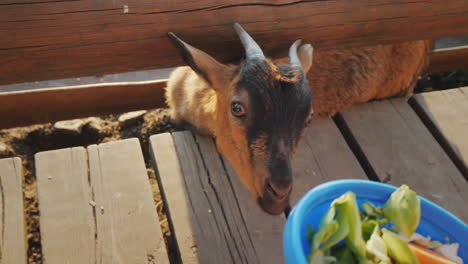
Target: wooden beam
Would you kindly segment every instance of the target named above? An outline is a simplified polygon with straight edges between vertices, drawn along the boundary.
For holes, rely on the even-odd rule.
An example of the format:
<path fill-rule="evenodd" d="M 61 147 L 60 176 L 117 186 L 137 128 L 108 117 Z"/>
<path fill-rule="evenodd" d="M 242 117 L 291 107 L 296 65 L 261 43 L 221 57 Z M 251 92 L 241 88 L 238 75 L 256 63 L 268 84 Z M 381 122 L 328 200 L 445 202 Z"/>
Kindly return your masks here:
<path fill-rule="evenodd" d="M 163 87 L 167 84 L 165 80 L 122 83 L 93 84 L 68 87 L 63 87 L 16 92 L 0 93 L 0 129 L 5 128 L 77 118 L 115 113 L 152 108 L 160 107 L 164 105 Z"/>
<path fill-rule="evenodd" d="M 166 107 L 164 99 L 164 88 L 172 68 L 156 70 L 107 75 L 100 77 L 86 77 L 78 79 L 70 79 L 47 81 L 42 81 L 34 83 L 5 85 L 0 86 L 0 129 L 5 128 L 76 118 L 152 108 Z M 434 50 L 430 54 L 430 63 L 428 72 L 439 70 L 447 70 L 461 68 L 468 68 L 468 46 Z M 110 83 L 101 83 L 105 81 Z M 4 93 L 1 91 L 9 91 Z"/>
<path fill-rule="evenodd" d="M 468 69 L 468 45 L 462 46 L 450 48 L 446 48 L 436 49 L 430 52 L 430 63 L 427 72 L 443 72 L 452 70 L 457 69 Z"/>
<path fill-rule="evenodd" d="M 295 40 L 301 38 L 320 49 L 338 47 L 368 45 L 468 34 L 468 7 L 465 0 L 417 0 L 413 1 L 385 0 L 370 1 L 366 0 L 324 0 L 318 1 L 306 0 L 244 1 L 238 0 L 164 1 L 142 0 L 114 1 L 86 0 L 76 1 L 10 1 L 0 4 L 3 13 L 0 19 L 0 56 L 2 60 L 0 67 L 0 84 L 56 79 L 169 67 L 181 64 L 181 60 L 165 35 L 171 30 L 188 42 L 212 54 L 223 62 L 239 58 L 243 52 L 239 41 L 232 27 L 233 22 L 240 22 L 253 36 L 270 56 L 285 54 L 290 44 Z"/>

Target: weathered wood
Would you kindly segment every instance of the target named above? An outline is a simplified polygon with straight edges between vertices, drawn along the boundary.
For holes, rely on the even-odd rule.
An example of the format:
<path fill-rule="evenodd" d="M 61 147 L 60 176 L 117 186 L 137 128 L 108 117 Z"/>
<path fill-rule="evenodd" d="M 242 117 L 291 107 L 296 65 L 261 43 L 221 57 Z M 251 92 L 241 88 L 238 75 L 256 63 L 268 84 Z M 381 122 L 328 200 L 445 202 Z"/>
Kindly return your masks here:
<path fill-rule="evenodd" d="M 468 46 L 463 46 L 450 48 L 446 48 L 436 49 L 430 52 L 430 61 L 429 66 L 426 72 L 441 72 L 453 70 L 458 69 L 468 69 Z"/>
<path fill-rule="evenodd" d="M 165 81 L 156 80 L 154 81 L 148 81 L 125 83 L 113 83 L 82 85 L 71 87 L 63 87 L 25 91 L 4 93 L 0 93 L 0 129 L 5 128 L 62 120 L 91 116 L 125 112 L 144 109 L 160 107 L 164 104 L 163 88 L 167 85 Z"/>
<path fill-rule="evenodd" d="M 42 152 L 35 155 L 38 189 L 41 229 L 42 249 L 45 262 L 52 264 L 59 263 L 168 263 L 165 245 L 158 221 L 142 153 L 137 138 L 104 144 L 88 146 L 88 153 L 83 147 Z"/>
<path fill-rule="evenodd" d="M 156 70 L 118 74 L 113 74 L 101 77 L 86 77 L 77 79 L 52 80 L 26 84 L 16 84 L 0 86 L 0 129 L 26 125 L 99 115 L 124 112 L 150 108 L 165 107 L 164 90 L 171 69 Z M 468 60 L 468 49 L 440 49 L 430 53 L 430 63 L 428 72 L 442 70 L 438 65 L 446 70 L 463 68 Z"/>
<path fill-rule="evenodd" d="M 191 209 L 189 205 L 190 200 L 188 199 L 187 194 L 183 189 L 185 185 L 180 163 L 176 152 L 174 143 L 170 134 L 165 133 L 150 137 L 151 146 L 150 147 L 150 152 L 152 156 L 153 166 L 156 170 L 158 181 L 162 187 L 161 192 L 166 202 L 169 206 L 174 206 L 177 210 L 172 210 L 168 209 L 169 217 L 172 221 L 170 226 L 178 226 L 173 235 L 178 239 L 178 249 L 184 263 L 195 263 L 197 260 L 197 250 L 193 235 L 192 226 L 189 219 Z M 203 208 L 207 211 L 210 208 Z"/>
<path fill-rule="evenodd" d="M 0 264 L 21 263 L 26 263 L 25 223 L 24 221 L 22 187 L 22 169 L 21 160 L 18 158 L 9 158 L 7 159 L 0 159 Z"/>
<path fill-rule="evenodd" d="M 271 250 L 281 248 L 281 239 L 285 217 L 266 215 L 257 205 L 252 196 L 241 183 L 230 167 L 218 154 L 213 139 L 194 135 L 186 131 L 169 134 L 161 134 L 151 137 L 151 149 L 154 162 L 157 167 L 157 174 L 162 185 L 163 194 L 168 206 L 170 220 L 174 230 L 181 258 L 184 263 L 280 263 L 284 262 L 281 250 Z"/>
<path fill-rule="evenodd" d="M 74 78 L 58 79 L 39 81 L 24 83 L 19 83 L 0 85 L 0 93 L 13 92 L 27 91 L 40 90 L 52 88 L 58 88 L 81 87 L 85 85 L 99 87 L 103 85 L 119 84 L 134 85 L 149 83 L 160 80 L 164 80 L 168 79 L 169 75 L 175 68 L 164 68 L 160 69 L 128 72 L 98 76 L 89 76 Z"/>
<path fill-rule="evenodd" d="M 226 159 L 218 154 L 217 149 L 213 140 L 197 135 L 197 140 L 207 165 L 210 175 L 216 175 L 214 168 L 222 166 L 225 170 L 226 175 L 220 174 L 220 178 L 211 180 L 215 185 L 219 180 L 219 186 L 223 183 L 226 187 L 217 192 L 221 194 L 219 199 L 223 201 L 224 208 L 233 208 L 229 217 L 240 217 L 236 219 L 240 236 L 244 236 L 243 241 L 244 249 L 240 246 L 238 250 L 243 250 L 251 249 L 250 256 L 251 261 L 245 261 L 245 263 L 283 263 L 284 259 L 282 250 L 274 251 L 272 249 L 282 249 L 282 240 L 283 228 L 286 220 L 283 215 L 279 216 L 275 216 L 269 215 L 262 211 L 252 195 L 241 182 L 239 177 Z M 228 189 L 232 187 L 232 196 L 222 197 L 225 189 Z M 211 163 L 210 160 L 216 160 L 216 157 L 220 158 L 222 164 Z M 248 235 L 245 234 L 241 227 L 242 223 L 247 230 Z M 224 202 L 225 200 L 230 201 L 231 205 Z M 223 182 L 226 178 L 228 181 Z M 237 204 L 238 208 L 235 211 Z"/>
<path fill-rule="evenodd" d="M 468 87 L 455 89 L 426 93 L 416 94 L 412 103 L 416 111 L 454 162 L 461 171 L 464 176 L 468 179 L 468 142 L 467 138 L 468 134 Z"/>
<path fill-rule="evenodd" d="M 239 0 L 170 1 L 130 0 L 125 2 L 113 1 L 84 0 L 80 1 L 46 1 L 10 3 L 2 3 L 0 54 L 2 61 L 0 68 L 0 84 L 121 72 L 173 66 L 182 63 L 166 36 L 167 32 L 173 31 L 185 40 L 213 54 L 222 61 L 229 61 L 242 55 L 242 49 L 232 27 L 233 22 L 240 22 L 253 35 L 268 54 L 274 54 L 278 51 L 286 53 L 288 46 L 295 40 L 300 38 L 312 43 L 319 48 L 366 45 L 421 39 L 433 39 L 445 36 L 468 34 L 468 7 L 465 0 L 445 0 L 412 1 L 382 0 L 374 1 L 358 0 L 354 1 L 340 0 L 331 1 L 287 0 L 264 1 L 258 0 L 247 2 Z"/>
<path fill-rule="evenodd" d="M 434 43 L 433 47 L 436 49 L 448 48 L 452 48 L 462 46 L 468 45 L 468 35 L 463 35 L 465 36 L 461 36 L 447 37 L 441 38 L 433 41 Z"/>
<path fill-rule="evenodd" d="M 293 162 L 294 186 L 291 196 L 291 201 L 292 205 L 296 204 L 299 199 L 308 191 L 315 186 L 322 183 L 333 180 L 349 178 L 367 179 L 366 175 L 338 129 L 331 119 L 321 119 L 319 120 L 313 120 L 309 126 L 305 136 L 300 142 Z"/>
<path fill-rule="evenodd" d="M 161 232 L 143 157 L 138 139 L 134 138 L 126 140 L 111 142 L 97 146 L 93 145 L 88 147 L 89 158 L 90 178 L 96 205 L 95 210 L 97 235 L 96 250 L 96 260 L 100 263 L 169 263 L 165 245 Z"/>
<path fill-rule="evenodd" d="M 89 184 L 88 174 L 87 154 L 85 148 L 79 147 L 37 153 L 35 158 L 40 216 L 42 248 L 44 262 L 51 264 L 72 263 L 95 263 L 95 245 L 95 221 L 93 215 L 93 207 L 89 204 L 92 199 L 92 191 Z"/>
<path fill-rule="evenodd" d="M 370 163 L 377 176 L 383 181 L 387 181 L 391 184 L 396 185 L 407 184 L 422 196 L 439 204 L 465 221 L 468 221 L 468 212 L 465 208 L 468 201 L 468 183 L 405 100 L 401 99 L 395 99 L 358 105 L 342 114 L 346 124 Z"/>

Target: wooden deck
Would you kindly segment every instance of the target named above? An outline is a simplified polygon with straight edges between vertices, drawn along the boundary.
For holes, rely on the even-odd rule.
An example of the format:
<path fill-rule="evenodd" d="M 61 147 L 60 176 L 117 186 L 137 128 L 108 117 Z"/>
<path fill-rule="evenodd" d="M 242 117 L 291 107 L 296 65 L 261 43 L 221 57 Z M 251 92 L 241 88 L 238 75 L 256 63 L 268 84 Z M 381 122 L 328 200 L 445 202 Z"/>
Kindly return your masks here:
<path fill-rule="evenodd" d="M 153 135 L 150 140 L 151 158 L 168 213 L 169 223 L 176 248 L 167 248 L 163 240 L 139 141 L 131 139 L 96 145 L 43 152 L 35 155 L 35 163 L 39 201 L 42 250 L 45 263 L 169 263 L 168 250 L 181 257 L 175 263 L 284 263 L 282 252 L 282 232 L 286 220 L 284 216 L 270 216 L 261 211 L 225 159 L 217 153 L 213 139 L 200 136 L 188 131 Z M 467 222 L 468 184 L 468 87 L 416 95 L 408 102 L 404 99 L 385 100 L 356 106 L 332 119 L 314 120 L 300 144 L 294 164 L 295 185 L 292 200 L 295 204 L 305 192 L 316 185 L 334 179 L 355 178 L 376 180 L 396 185 L 407 183 L 419 194 L 439 204 Z M 0 263 L 24 263 L 27 249 L 24 245 L 23 206 L 21 196 L 21 162 L 15 158 L 0 160 L 1 214 Z"/>

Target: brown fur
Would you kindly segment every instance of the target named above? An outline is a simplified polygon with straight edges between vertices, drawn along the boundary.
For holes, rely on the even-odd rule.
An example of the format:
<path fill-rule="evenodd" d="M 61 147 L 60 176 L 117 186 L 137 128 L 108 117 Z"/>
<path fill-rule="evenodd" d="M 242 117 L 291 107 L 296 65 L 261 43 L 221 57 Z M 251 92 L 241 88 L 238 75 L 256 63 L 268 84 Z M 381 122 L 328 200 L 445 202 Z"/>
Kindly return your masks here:
<path fill-rule="evenodd" d="M 200 133 L 204 135 L 217 136 L 217 148 L 220 153 L 226 153 L 231 163 L 240 177 L 244 185 L 248 187 L 251 192 L 256 193 L 253 172 L 253 166 L 248 158 L 249 156 L 245 128 L 233 121 L 230 112 L 230 105 L 232 96 L 231 89 L 227 89 L 222 93 L 216 93 L 214 89 L 204 80 L 197 75 L 190 67 L 179 67 L 170 76 L 166 90 L 166 101 L 170 109 L 171 119 L 177 124 L 181 125 L 187 123 L 191 125 Z M 227 67 L 228 71 L 225 75 L 234 74 L 235 67 Z M 233 82 L 237 81 L 236 77 Z"/>
<path fill-rule="evenodd" d="M 347 49 L 315 52 L 311 70 L 308 75 L 310 86 L 313 93 L 313 109 L 317 117 L 324 116 L 331 116 L 355 104 L 365 102 L 374 99 L 381 99 L 396 96 L 409 96 L 412 92 L 417 78 L 427 63 L 429 47 L 429 41 L 417 41 L 406 43 Z"/>
<path fill-rule="evenodd" d="M 234 86 L 239 78 L 239 67 L 214 64 L 211 57 L 204 59 L 205 53 L 196 50 L 198 56 L 193 58 L 197 63 L 216 72 L 213 76 L 196 74 L 190 67 L 180 67 L 171 74 L 166 93 L 166 100 L 171 110 L 171 118 L 178 123 L 187 122 L 193 126 L 202 134 L 215 136 L 219 152 L 225 155 L 231 163 L 244 184 L 253 194 L 257 198 L 263 195 L 266 179 L 269 173 L 266 168 L 266 164 L 258 164 L 268 160 L 270 154 L 265 146 L 266 137 L 259 137 L 252 146 L 254 158 L 249 151 L 246 128 L 230 113 L 230 105 L 234 96 L 238 97 L 245 105 L 249 109 L 247 94 L 234 94 Z M 411 94 L 415 81 L 427 62 L 429 46 L 429 41 L 416 41 L 406 43 L 347 49 L 315 52 L 311 69 L 307 75 L 313 95 L 313 108 L 314 116 L 331 116 L 354 104 L 365 102 L 371 100 Z M 274 79 L 295 82 L 298 77 L 297 73 L 280 73 L 279 68 L 270 63 L 274 75 Z M 292 152 L 296 149 L 293 145 Z"/>
<path fill-rule="evenodd" d="M 171 118 L 175 123 L 180 125 L 186 122 L 190 124 L 196 124 L 196 127 L 199 133 L 206 135 L 215 135 L 216 112 L 217 102 L 217 97 L 215 92 L 206 82 L 199 78 L 197 74 L 188 67 L 178 67 L 171 75 L 169 79 L 166 91 L 166 102 L 169 106 Z"/>

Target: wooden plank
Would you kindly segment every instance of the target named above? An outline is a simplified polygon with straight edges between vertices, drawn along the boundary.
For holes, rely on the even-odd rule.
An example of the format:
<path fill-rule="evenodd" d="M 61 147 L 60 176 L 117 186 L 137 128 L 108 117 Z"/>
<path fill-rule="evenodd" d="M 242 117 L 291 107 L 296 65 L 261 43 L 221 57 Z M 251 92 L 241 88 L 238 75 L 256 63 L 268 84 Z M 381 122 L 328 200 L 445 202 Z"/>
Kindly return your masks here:
<path fill-rule="evenodd" d="M 168 209 L 169 213 L 169 217 L 172 221 L 172 226 L 177 226 L 174 236 L 178 238 L 179 250 L 184 263 L 195 263 L 197 259 L 197 250 L 192 233 L 192 227 L 188 218 L 190 214 L 189 201 L 186 193 L 181 190 L 185 187 L 184 180 L 175 148 L 172 138 L 168 133 L 155 135 L 150 137 L 150 152 L 152 156 L 153 166 L 156 170 L 158 181 L 163 188 L 159 189 L 169 206 L 175 206 L 176 210 L 172 210 Z M 203 209 L 208 211 L 208 208 Z"/>
<path fill-rule="evenodd" d="M 9 158 L 7 159 L 0 159 L 0 230 L 0 264 L 19 263 L 26 263 L 26 250 L 25 230 L 23 198 L 22 191 L 22 166 L 20 158 Z"/>
<path fill-rule="evenodd" d="M 164 105 L 163 88 L 167 85 L 165 81 L 156 80 L 154 81 L 147 81 L 124 83 L 112 83 L 84 85 L 69 87 L 64 87 L 4 93 L 0 93 L 0 129 L 12 127 L 84 117 L 116 113 L 159 107 Z"/>
<path fill-rule="evenodd" d="M 162 185 L 162 191 L 169 208 L 169 215 L 174 231 L 182 261 L 186 263 L 283 263 L 282 250 L 281 241 L 284 222 L 284 217 L 267 215 L 257 205 L 252 196 L 242 184 L 229 165 L 219 157 L 212 139 L 192 134 L 186 131 L 169 134 L 161 134 L 150 137 L 153 162 L 157 165 L 157 174 Z"/>
<path fill-rule="evenodd" d="M 439 204 L 459 217 L 466 222 L 468 218 L 468 212 L 465 208 L 468 201 L 468 184 L 461 174 L 415 113 L 404 99 L 395 99 L 358 105 L 342 114 L 345 122 L 379 179 L 383 181 L 388 180 L 390 184 L 396 185 L 407 184 L 422 196 Z"/>
<path fill-rule="evenodd" d="M 0 54 L 3 62 L 0 66 L 0 84 L 93 75 L 167 67 L 178 65 L 182 62 L 166 36 L 167 32 L 173 31 L 189 42 L 211 53 L 224 62 L 239 58 L 242 49 L 232 27 L 233 22 L 241 22 L 268 54 L 275 54 L 279 49 L 285 53 L 291 42 L 300 38 L 313 43 L 317 48 L 368 45 L 422 39 L 432 39 L 448 36 L 468 34 L 468 7 L 465 0 L 440 0 L 414 1 L 384 0 L 372 1 L 361 0 L 351 1 L 343 0 L 305 1 L 286 0 L 266 1 L 257 0 L 248 3 L 240 0 L 230 1 L 225 0 L 177 1 L 129 0 L 124 3 L 117 1 L 84 0 L 80 1 L 47 1 L 10 3 L 2 4 Z"/>
<path fill-rule="evenodd" d="M 459 69 L 468 69 L 468 45 L 464 46 L 447 48 L 436 49 L 430 52 L 429 66 L 426 72 L 442 72 Z"/>
<path fill-rule="evenodd" d="M 167 107 L 164 98 L 164 91 L 171 69 L 157 70 L 108 75 L 101 77 L 90 77 L 45 81 L 35 83 L 6 85 L 0 86 L 0 129 L 77 118 L 138 110 L 150 108 Z M 440 49 L 430 53 L 430 64 L 428 72 L 440 70 L 436 67 L 444 67 L 448 70 L 465 67 L 464 63 L 468 62 L 468 49 Z"/>
<path fill-rule="evenodd" d="M 169 263 L 165 245 L 161 232 L 143 157 L 138 139 L 134 138 L 102 144 L 98 146 L 94 145 L 88 147 L 89 158 L 90 178 L 96 205 L 95 209 L 97 235 L 96 250 L 96 258 L 98 263 Z"/>
<path fill-rule="evenodd" d="M 463 46 L 468 45 L 468 35 L 463 35 L 465 36 L 460 36 L 441 38 L 434 41 L 434 46 L 433 46 L 435 49 L 448 48 Z"/>
<path fill-rule="evenodd" d="M 44 261 L 49 264 L 60 263 L 95 263 L 95 223 L 93 215 L 93 207 L 89 204 L 92 199 L 92 193 L 88 179 L 88 172 L 87 155 L 84 148 L 79 147 L 36 153 L 35 160 L 40 215 L 42 252 Z"/>
<path fill-rule="evenodd" d="M 170 73 L 176 68 L 165 68 L 161 69 L 149 70 L 143 71 L 129 72 L 96 76 L 89 76 L 74 78 L 60 79 L 39 81 L 24 83 L 20 83 L 0 85 L 0 93 L 24 91 L 41 90 L 51 88 L 78 87 L 78 88 L 84 85 L 101 87 L 101 85 L 120 84 L 124 83 L 130 85 L 142 84 L 161 80 L 164 81 L 169 78 Z"/>
<path fill-rule="evenodd" d="M 238 246 L 238 250 L 251 250 L 250 254 L 250 258 L 245 257 L 245 263 L 283 263 L 284 258 L 281 250 L 273 252 L 273 249 L 282 249 L 282 240 L 283 228 L 286 220 L 283 215 L 279 216 L 272 216 L 262 211 L 252 195 L 241 182 L 239 177 L 234 170 L 228 161 L 217 152 L 216 146 L 212 138 L 202 137 L 196 134 L 196 140 L 200 147 L 200 152 L 206 165 L 209 175 L 214 175 L 211 179 L 211 184 L 220 188 L 217 192 L 222 203 L 222 208 L 232 208 L 226 218 L 230 220 L 236 219 L 238 234 L 243 237 L 247 232 L 248 236 L 242 238 L 242 244 L 244 248 Z M 233 227 L 234 223 L 228 222 Z M 227 193 L 231 188 L 231 194 Z M 242 226 L 247 230 L 243 231 Z M 240 214 L 241 217 L 235 218 Z"/>
<path fill-rule="evenodd" d="M 42 152 L 35 155 L 39 202 L 41 229 L 42 249 L 45 262 L 52 263 L 168 263 L 168 258 L 158 221 L 142 153 L 137 138 L 98 145 L 93 145 L 88 148 L 88 154 L 83 147 Z"/>
<path fill-rule="evenodd" d="M 426 93 L 416 94 L 412 103 L 416 111 L 454 162 L 460 170 L 464 176 L 468 179 L 468 142 L 467 138 L 468 128 L 468 87 L 455 89 Z"/>
<path fill-rule="evenodd" d="M 294 185 L 291 200 L 292 205 L 296 204 L 297 202 L 305 193 L 318 184 L 333 180 L 349 178 L 368 179 L 356 158 L 348 146 L 340 132 L 331 119 L 320 119 L 318 120 L 313 120 L 309 126 L 305 136 L 299 143 L 295 158 L 293 161 Z"/>

